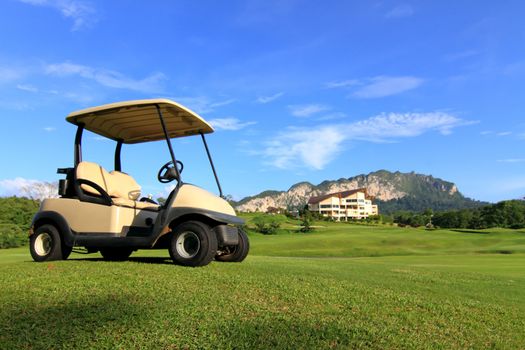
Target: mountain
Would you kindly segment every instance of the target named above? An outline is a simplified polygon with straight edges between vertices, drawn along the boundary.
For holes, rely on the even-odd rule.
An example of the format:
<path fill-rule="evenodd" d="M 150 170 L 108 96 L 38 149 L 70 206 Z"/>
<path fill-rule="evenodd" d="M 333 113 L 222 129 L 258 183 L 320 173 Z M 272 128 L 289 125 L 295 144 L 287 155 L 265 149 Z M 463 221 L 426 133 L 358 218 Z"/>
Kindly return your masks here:
<path fill-rule="evenodd" d="M 236 209 L 240 211 L 265 211 L 270 207 L 293 209 L 304 207 L 310 197 L 360 188 L 366 188 L 369 195 L 374 197 L 374 202 L 378 204 L 380 212 L 386 214 L 401 210 L 420 211 L 430 208 L 436 211 L 479 207 L 488 203 L 473 200 L 462 195 L 455 184 L 429 175 L 418 174 L 413 172 L 408 173 L 392 172 L 385 170 L 380 170 L 367 174 L 363 174 L 348 178 L 343 178 L 336 180 L 324 181 L 318 185 L 314 185 L 308 182 L 301 182 L 294 185 L 287 191 L 265 191 L 257 195 L 244 198 L 236 203 Z"/>

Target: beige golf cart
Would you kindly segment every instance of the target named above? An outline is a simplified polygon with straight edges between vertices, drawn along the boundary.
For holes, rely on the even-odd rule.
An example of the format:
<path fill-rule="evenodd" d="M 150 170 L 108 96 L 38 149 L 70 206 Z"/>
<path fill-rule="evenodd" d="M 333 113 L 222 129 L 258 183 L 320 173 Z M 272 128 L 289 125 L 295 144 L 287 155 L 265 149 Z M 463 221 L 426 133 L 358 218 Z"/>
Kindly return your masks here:
<path fill-rule="evenodd" d="M 84 247 L 83 251 L 89 253 L 100 252 L 105 260 L 126 260 L 133 251 L 140 249 L 167 249 L 175 263 L 187 266 L 203 266 L 209 264 L 214 258 L 219 261 L 240 262 L 247 256 L 250 244 L 246 235 L 239 227 L 245 222 L 236 216 L 234 209 L 223 197 L 222 191 L 207 144 L 205 135 L 214 131 L 210 125 L 194 112 L 170 100 L 163 99 L 120 102 L 86 109 L 71 113 L 65 120 L 77 126 L 74 148 L 74 167 L 57 169 L 67 177 L 59 181 L 59 198 L 44 200 L 33 220 L 30 235 L 30 251 L 34 261 L 45 261 L 67 259 L 74 247 Z M 162 184 L 176 181 L 175 187 L 163 204 L 159 204 L 148 198 L 141 196 L 141 188 L 131 175 L 124 172 L 121 165 L 121 150 L 123 145 L 153 141 L 165 140 L 169 151 L 170 160 L 159 169 L 157 177 Z M 183 163 L 176 159 L 170 138 L 193 136 L 201 136 L 221 197 L 182 181 Z M 108 171 L 98 164 L 82 160 L 82 134 L 85 129 L 115 141 L 114 170 Z"/>

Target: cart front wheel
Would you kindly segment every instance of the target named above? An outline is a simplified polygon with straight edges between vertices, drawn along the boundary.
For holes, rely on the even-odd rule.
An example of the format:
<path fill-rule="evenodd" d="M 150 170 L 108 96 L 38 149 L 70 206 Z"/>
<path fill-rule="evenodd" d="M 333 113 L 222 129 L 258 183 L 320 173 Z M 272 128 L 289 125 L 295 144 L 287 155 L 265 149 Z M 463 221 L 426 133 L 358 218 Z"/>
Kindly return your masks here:
<path fill-rule="evenodd" d="M 169 249 L 170 255 L 174 262 L 181 265 L 194 267 L 207 265 L 212 261 L 216 254 L 218 245 L 216 236 L 212 231 L 209 226 L 201 222 L 195 221 L 189 221 L 179 225 L 174 228 L 172 237 L 170 242 Z"/>
<path fill-rule="evenodd" d="M 33 260 L 38 262 L 60 260 L 63 258 L 61 239 L 59 232 L 53 225 L 47 224 L 37 228 L 34 234 L 30 236 L 30 252 Z"/>

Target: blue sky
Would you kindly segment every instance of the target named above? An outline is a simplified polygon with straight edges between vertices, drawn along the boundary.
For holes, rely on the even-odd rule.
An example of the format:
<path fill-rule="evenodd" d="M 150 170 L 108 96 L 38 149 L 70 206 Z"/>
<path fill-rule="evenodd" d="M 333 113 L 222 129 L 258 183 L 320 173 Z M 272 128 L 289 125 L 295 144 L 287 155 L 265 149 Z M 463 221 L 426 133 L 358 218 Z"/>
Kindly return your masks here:
<path fill-rule="evenodd" d="M 476 199 L 494 201 L 525 196 L 525 24 L 525 2 L 451 1 L 400 2 L 396 1 L 149 1 L 3 0 L 0 5 L 0 144 L 1 150 L 0 195 L 17 194 L 23 184 L 57 180 L 56 168 L 72 165 L 74 127 L 63 120 L 69 112 L 91 106 L 123 100 L 162 97 L 170 98 L 193 109 L 215 125 L 216 131 L 208 139 L 225 193 L 241 198 L 268 189 L 285 190 L 300 180 L 315 183 L 383 169 L 430 174 L 456 183 L 462 193 Z M 123 168 L 137 179 L 145 193 L 160 194 L 167 191 L 156 179 L 156 172 L 170 158 L 164 142 L 123 147 Z M 199 138 L 174 140 L 176 156 L 185 163 L 183 180 L 217 191 Z M 111 170 L 114 144 L 87 133 L 84 143 L 84 159 L 98 162 Z"/>

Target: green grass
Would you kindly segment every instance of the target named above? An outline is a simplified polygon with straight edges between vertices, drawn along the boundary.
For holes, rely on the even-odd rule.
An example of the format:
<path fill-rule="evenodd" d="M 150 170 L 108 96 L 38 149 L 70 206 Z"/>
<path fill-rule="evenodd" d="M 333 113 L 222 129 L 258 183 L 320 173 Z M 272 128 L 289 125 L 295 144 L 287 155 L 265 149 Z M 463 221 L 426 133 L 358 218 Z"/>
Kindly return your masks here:
<path fill-rule="evenodd" d="M 494 230 L 478 232 L 431 231 L 330 223 L 313 233 L 264 236 L 251 233 L 252 253 L 242 264 L 215 263 L 203 268 L 185 268 L 173 265 L 164 251 L 142 251 L 134 254 L 129 262 L 104 262 L 96 255 L 72 254 L 72 260 L 40 264 L 31 262 L 26 248 L 0 250 L 0 348 L 64 349 L 79 348 L 137 348 L 174 349 L 195 348 L 224 349 L 396 348 L 525 348 L 525 253 L 525 233 L 511 230 Z M 514 254 L 492 254 L 497 251 Z"/>
<path fill-rule="evenodd" d="M 254 234 L 250 236 L 253 247 L 251 253 L 255 255 L 307 257 L 355 257 L 405 255 L 471 254 L 482 253 L 525 253 L 525 230 L 492 229 L 484 230 L 430 230 L 410 228 L 401 228 L 386 226 L 369 226 L 340 223 L 323 223 L 315 223 L 319 227 L 312 232 L 304 234 L 290 230 L 288 234 L 268 235 Z"/>

